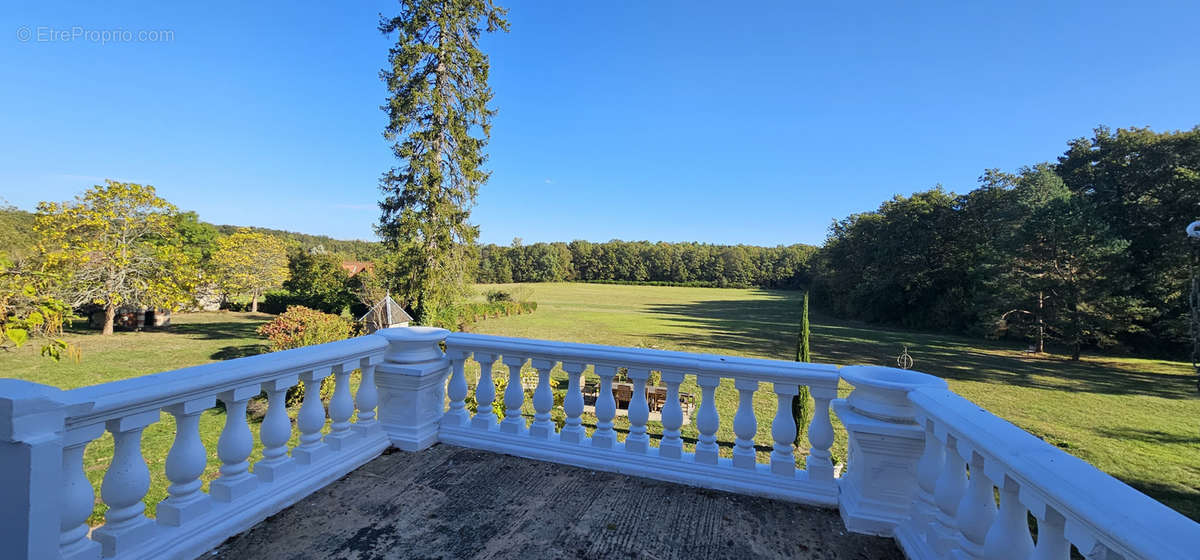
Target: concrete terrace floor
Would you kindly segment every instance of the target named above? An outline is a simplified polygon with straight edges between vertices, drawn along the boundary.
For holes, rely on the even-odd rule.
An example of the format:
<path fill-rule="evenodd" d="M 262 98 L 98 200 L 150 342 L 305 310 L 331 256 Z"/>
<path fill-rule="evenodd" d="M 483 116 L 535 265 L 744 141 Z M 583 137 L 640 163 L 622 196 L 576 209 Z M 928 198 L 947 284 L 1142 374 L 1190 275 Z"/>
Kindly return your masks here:
<path fill-rule="evenodd" d="M 415 453 L 391 451 L 231 540 L 204 557 L 234 559 L 340 559 L 357 560 L 431 558 L 634 558 L 659 559 L 790 558 L 886 560 L 904 558 L 892 540 L 847 533 L 836 511 L 554 464 L 444 445 Z"/>

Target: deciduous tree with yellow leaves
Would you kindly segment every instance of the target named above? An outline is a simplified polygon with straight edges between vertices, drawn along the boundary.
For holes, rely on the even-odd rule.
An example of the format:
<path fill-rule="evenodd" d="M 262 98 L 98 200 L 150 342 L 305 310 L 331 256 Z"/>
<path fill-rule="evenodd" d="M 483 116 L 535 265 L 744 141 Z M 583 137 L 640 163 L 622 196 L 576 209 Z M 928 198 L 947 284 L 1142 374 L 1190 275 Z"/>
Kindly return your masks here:
<path fill-rule="evenodd" d="M 257 312 L 259 298 L 267 290 L 278 287 L 289 278 L 288 261 L 286 247 L 281 240 L 273 236 L 244 228 L 228 236 L 220 239 L 216 242 L 218 247 L 212 258 L 213 267 L 218 283 L 226 293 L 239 294 L 248 294 L 252 297 L 251 312 Z"/>
<path fill-rule="evenodd" d="M 35 216 L 35 229 L 44 266 L 60 279 L 59 298 L 72 307 L 93 303 L 102 306 L 106 312 L 102 334 L 112 334 L 116 310 L 123 304 L 174 310 L 190 300 L 198 276 L 194 261 L 182 252 L 179 236 L 172 224 L 177 208 L 158 196 L 152 186 L 106 180 L 105 185 L 96 185 L 71 202 L 40 202 Z"/>

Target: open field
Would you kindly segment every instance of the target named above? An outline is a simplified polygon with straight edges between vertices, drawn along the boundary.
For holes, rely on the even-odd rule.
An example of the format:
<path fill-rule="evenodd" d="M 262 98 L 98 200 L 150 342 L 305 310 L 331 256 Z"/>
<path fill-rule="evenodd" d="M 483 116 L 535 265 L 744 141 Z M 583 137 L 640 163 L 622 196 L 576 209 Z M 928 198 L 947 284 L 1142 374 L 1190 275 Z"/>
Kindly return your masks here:
<path fill-rule="evenodd" d="M 1200 405 L 1187 364 L 1154 360 L 1087 356 L 1078 364 L 1058 357 L 1035 357 L 1023 354 L 1023 347 L 954 336 L 896 331 L 814 317 L 812 344 L 816 361 L 891 365 L 905 344 L 915 360 L 915 369 L 946 377 L 954 390 L 1003 417 L 1105 470 L 1195 519 L 1200 520 L 1200 439 L 1196 426 Z M 540 305 L 536 313 L 484 320 L 470 330 L 490 334 L 788 359 L 792 356 L 799 314 L 799 292 L 577 284 L 525 284 Z M 101 337 L 91 331 L 75 331 L 68 337 L 82 348 L 83 361 L 77 364 L 40 359 L 32 346 L 0 355 L 4 376 L 71 388 L 257 353 L 266 349 L 253 330 L 270 316 L 241 313 L 200 313 L 175 316 L 172 329 Z M 162 467 L 174 433 L 173 419 L 164 413 L 162 421 L 147 428 L 142 446 L 152 474 L 152 487 L 145 501 L 150 511 L 167 494 Z M 202 417 L 203 439 L 210 455 L 205 482 L 217 477 L 216 441 L 223 421 L 221 409 L 212 409 Z M 88 448 L 84 465 L 97 489 L 112 453 L 112 439 L 107 434 Z M 731 420 L 737 404 L 731 382 L 717 392 L 722 425 L 718 436 L 727 454 L 732 443 Z M 769 420 L 774 410 L 773 395 L 764 389 L 754 398 L 760 421 L 758 445 L 769 446 Z M 834 457 L 845 457 L 845 435 L 839 430 Z M 695 438 L 694 422 L 682 428 L 684 438 Z M 649 432 L 661 434 L 661 425 L 651 421 Z M 627 420 L 618 416 L 617 429 L 627 429 Z M 101 521 L 102 505 L 91 520 Z"/>
<path fill-rule="evenodd" d="M 1106 471 L 1194 519 L 1200 520 L 1200 406 L 1189 364 L 1157 360 L 1086 355 L 1079 363 L 1057 356 L 1025 355 L 1023 346 L 956 336 L 898 331 L 813 316 L 812 337 L 814 360 L 826 363 L 892 365 L 905 344 L 915 361 L 914 369 L 946 378 L 953 390 L 1002 417 Z M 800 306 L 798 292 L 778 291 L 580 284 L 521 284 L 532 290 L 539 307 L 534 314 L 489 319 L 473 326 L 472 332 L 579 342 L 719 353 L 789 360 L 794 350 Z M 723 422 L 719 440 L 732 442 L 730 422 L 735 409 L 732 383 L 717 393 Z M 772 411 L 765 389 L 754 399 L 759 412 Z M 840 433 L 834 456 L 844 457 L 844 436 Z M 758 444 L 770 443 L 766 427 L 760 425 Z"/>

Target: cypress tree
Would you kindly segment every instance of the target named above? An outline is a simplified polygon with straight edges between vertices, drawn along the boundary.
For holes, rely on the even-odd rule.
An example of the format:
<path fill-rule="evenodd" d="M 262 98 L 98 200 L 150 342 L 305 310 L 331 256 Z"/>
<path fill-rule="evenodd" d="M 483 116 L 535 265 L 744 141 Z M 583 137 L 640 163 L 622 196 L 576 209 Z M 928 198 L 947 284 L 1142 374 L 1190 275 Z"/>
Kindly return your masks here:
<path fill-rule="evenodd" d="M 391 18 L 381 17 L 379 30 L 386 35 L 397 34 L 397 40 L 389 52 L 389 66 L 379 73 L 390 94 L 383 108 L 390 118 L 383 133 L 400 163 L 383 174 L 379 184 L 385 198 L 379 203 L 382 211 L 378 232 L 398 258 L 401 275 L 396 284 L 418 321 L 427 324 L 438 321 L 438 313 L 465 291 L 471 246 L 479 230 L 468 221 L 479 188 L 491 174 L 482 168 L 494 110 L 488 107 L 493 95 L 488 83 L 489 59 L 477 46 L 482 31 L 508 30 L 506 11 L 489 0 L 400 0 L 400 14 Z"/>
<path fill-rule="evenodd" d="M 792 399 L 792 411 L 796 426 L 796 435 L 794 444 L 798 447 L 802 445 L 808 425 L 811 419 L 812 411 L 809 401 L 810 395 L 808 386 L 799 386 L 799 393 Z M 797 343 L 795 361 L 800 362 L 811 362 L 810 337 L 810 326 L 808 313 L 809 301 L 809 294 L 807 290 L 803 295 L 801 320 Z"/>

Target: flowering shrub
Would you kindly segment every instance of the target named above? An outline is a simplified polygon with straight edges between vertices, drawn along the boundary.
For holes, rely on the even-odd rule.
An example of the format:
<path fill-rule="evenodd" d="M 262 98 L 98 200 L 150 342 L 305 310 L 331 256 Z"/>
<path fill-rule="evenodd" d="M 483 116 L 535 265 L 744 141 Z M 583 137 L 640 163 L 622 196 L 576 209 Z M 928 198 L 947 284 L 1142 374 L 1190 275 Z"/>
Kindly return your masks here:
<path fill-rule="evenodd" d="M 272 351 L 284 350 L 342 340 L 349 337 L 351 330 L 351 324 L 339 316 L 318 311 L 302 306 L 289 306 L 286 311 L 270 322 L 259 327 L 257 331 L 259 335 L 264 336 L 270 340 Z"/>

